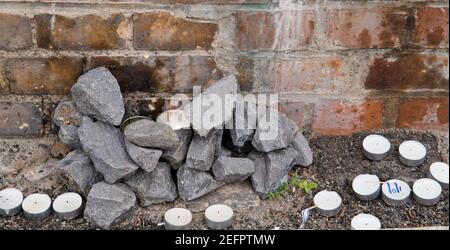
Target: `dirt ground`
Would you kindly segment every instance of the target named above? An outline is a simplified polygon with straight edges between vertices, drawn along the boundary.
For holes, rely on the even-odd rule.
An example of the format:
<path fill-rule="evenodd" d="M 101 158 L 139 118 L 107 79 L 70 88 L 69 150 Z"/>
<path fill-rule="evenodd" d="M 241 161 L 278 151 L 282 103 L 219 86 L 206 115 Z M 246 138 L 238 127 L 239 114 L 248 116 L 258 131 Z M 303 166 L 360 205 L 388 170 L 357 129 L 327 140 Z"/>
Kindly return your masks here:
<path fill-rule="evenodd" d="M 394 178 L 403 180 L 412 185 L 415 180 L 426 176 L 426 169 L 432 162 L 439 161 L 448 162 L 448 133 L 429 133 L 394 130 L 380 132 L 390 140 L 395 149 L 384 161 L 372 162 L 364 158 L 361 149 L 362 140 L 367 134 L 357 134 L 350 137 L 345 136 L 312 138 L 310 144 L 314 154 L 314 162 L 312 166 L 298 170 L 302 179 L 306 179 L 318 183 L 318 188 L 312 194 L 307 194 L 301 190 L 291 190 L 284 198 L 261 200 L 252 192 L 250 183 L 228 185 L 196 201 L 187 203 L 178 200 L 172 203 L 151 206 L 146 208 L 136 207 L 127 219 L 111 228 L 114 229 L 163 229 L 156 225 L 162 221 L 164 211 L 175 206 L 187 207 L 194 211 L 193 229 L 206 229 L 203 214 L 204 208 L 213 203 L 223 202 L 233 207 L 235 211 L 234 223 L 230 229 L 298 229 L 301 221 L 301 209 L 312 206 L 314 193 L 325 189 L 337 191 L 343 199 L 343 210 L 334 218 L 325 218 L 313 212 L 305 229 L 349 229 L 351 218 L 361 212 L 373 214 L 381 220 L 383 228 L 399 228 L 449 225 L 449 200 L 448 189 L 443 192 L 439 203 L 432 207 L 424 207 L 411 200 L 407 205 L 400 207 L 389 207 L 380 198 L 374 201 L 366 202 L 358 200 L 351 190 L 351 183 L 354 177 L 362 173 L 376 174 L 382 181 Z M 35 180 L 26 174 L 51 157 L 51 153 L 55 154 L 55 148 L 51 146 L 55 138 L 45 138 L 26 141 L 10 139 L 0 141 L 0 189 L 9 186 L 14 186 L 21 189 L 27 194 L 37 191 L 45 192 L 53 197 L 71 188 L 60 180 L 46 177 L 45 170 L 37 170 L 43 180 Z M 69 221 L 61 221 L 52 215 L 43 222 L 32 222 L 19 215 L 11 218 L 0 218 L 0 229 L 92 229 L 84 219 L 80 218 Z M 397 149 L 401 141 L 413 139 L 424 143 L 428 151 L 426 162 L 421 166 L 416 168 L 406 167 L 399 162 Z"/>

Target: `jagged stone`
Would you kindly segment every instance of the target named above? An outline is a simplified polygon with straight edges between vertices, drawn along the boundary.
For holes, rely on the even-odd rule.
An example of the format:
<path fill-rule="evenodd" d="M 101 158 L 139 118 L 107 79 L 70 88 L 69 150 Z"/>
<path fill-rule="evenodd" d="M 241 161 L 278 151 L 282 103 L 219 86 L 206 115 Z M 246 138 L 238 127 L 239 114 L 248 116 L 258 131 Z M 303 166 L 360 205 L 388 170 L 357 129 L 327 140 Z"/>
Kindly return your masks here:
<path fill-rule="evenodd" d="M 227 183 L 244 181 L 246 179 L 255 172 L 255 168 L 253 163 L 250 159 L 242 158 L 238 158 L 226 157 L 222 156 L 215 160 L 212 170 L 215 179 L 219 181 Z"/>
<path fill-rule="evenodd" d="M 295 136 L 293 140 L 291 142 L 290 146 L 297 151 L 297 154 L 293 162 L 293 165 L 299 165 L 304 167 L 309 166 L 313 163 L 313 154 L 311 149 L 307 140 L 300 131 L 298 131 Z"/>
<path fill-rule="evenodd" d="M 244 98 L 240 95 L 238 95 L 234 112 L 234 119 L 229 122 L 233 125 L 230 130 L 230 135 L 232 142 L 236 147 L 240 148 L 244 147 L 244 144 L 249 141 L 252 141 L 255 132 L 257 121 L 257 112 L 256 105 L 251 102 L 244 102 Z"/>
<path fill-rule="evenodd" d="M 139 167 L 130 158 L 126 150 L 124 140 L 118 128 L 100 121 L 94 123 L 89 117 L 84 117 L 78 133 L 83 149 L 90 157 L 96 170 L 104 176 L 106 182 L 110 183 L 114 183 L 124 178 L 131 176 Z"/>
<path fill-rule="evenodd" d="M 189 148 L 186 159 L 187 166 L 185 167 L 191 168 L 202 171 L 207 171 L 211 169 L 214 159 L 215 154 L 215 150 L 217 146 L 217 133 L 221 134 L 221 130 L 215 130 L 210 133 L 207 137 L 203 137 L 195 133 Z"/>
<path fill-rule="evenodd" d="M 137 164 L 144 170 L 148 172 L 152 172 L 155 168 L 162 154 L 162 151 L 157 149 L 153 149 L 140 147 L 132 143 L 126 139 L 124 139 L 126 148 L 129 155 L 133 161 Z"/>
<path fill-rule="evenodd" d="M 100 182 L 93 185 L 88 195 L 84 213 L 84 217 L 91 225 L 105 229 L 107 229 L 112 225 L 125 219 L 131 210 L 136 204 L 136 197 L 132 190 L 129 187 L 122 183 L 114 184 L 109 184 L 104 182 Z"/>
<path fill-rule="evenodd" d="M 62 124 L 59 129 L 58 136 L 61 142 L 68 147 L 75 150 L 76 149 L 81 149 L 81 144 L 78 135 L 78 127 L 73 125 L 68 125 Z"/>
<path fill-rule="evenodd" d="M 72 87 L 71 92 L 73 100 L 81 113 L 99 120 L 116 126 L 120 125 L 125 112 L 123 100 L 119 85 L 117 81 L 109 71 L 109 70 L 103 67 L 99 67 L 91 70 L 79 77 L 76 84 Z"/>
<path fill-rule="evenodd" d="M 136 194 L 138 198 L 140 205 L 145 207 L 150 205 L 155 204 L 172 201 L 176 199 L 178 195 L 176 186 L 172 177 L 171 172 L 171 166 L 168 164 L 163 162 L 159 162 L 156 167 L 152 172 L 147 172 L 142 170 L 138 170 L 135 174 L 125 181 L 125 182 Z"/>
<path fill-rule="evenodd" d="M 179 141 L 178 147 L 174 149 L 164 151 L 162 155 L 162 159 L 166 160 L 174 169 L 178 169 L 181 165 L 185 159 L 187 154 L 192 137 L 192 131 L 189 127 L 188 129 L 183 129 L 175 130 L 176 134 L 178 135 Z"/>
<path fill-rule="evenodd" d="M 57 106 L 53 114 L 53 119 L 54 123 L 58 126 L 65 125 L 70 125 L 79 126 L 81 123 L 82 118 L 82 114 L 81 114 L 73 101 L 69 101 L 63 100 Z"/>
<path fill-rule="evenodd" d="M 177 173 L 178 190 L 181 198 L 185 201 L 190 201 L 200 197 L 220 187 L 223 183 L 216 181 L 210 173 L 193 169 L 188 167 L 184 163 L 180 168 Z"/>
<path fill-rule="evenodd" d="M 166 150 L 176 149 L 181 141 L 175 131 L 167 124 L 155 122 L 151 120 L 147 119 L 143 119 L 134 122 L 125 127 L 124 132 L 125 137 L 131 142 L 139 146 L 144 147 L 154 148 Z"/>
<path fill-rule="evenodd" d="M 66 177 L 72 182 L 76 185 L 77 190 L 87 195 L 91 187 L 96 183 L 101 180 L 101 175 L 95 170 L 93 165 L 88 155 L 80 150 L 75 150 L 70 153 L 56 164 L 55 163 L 55 167 L 62 175 Z"/>

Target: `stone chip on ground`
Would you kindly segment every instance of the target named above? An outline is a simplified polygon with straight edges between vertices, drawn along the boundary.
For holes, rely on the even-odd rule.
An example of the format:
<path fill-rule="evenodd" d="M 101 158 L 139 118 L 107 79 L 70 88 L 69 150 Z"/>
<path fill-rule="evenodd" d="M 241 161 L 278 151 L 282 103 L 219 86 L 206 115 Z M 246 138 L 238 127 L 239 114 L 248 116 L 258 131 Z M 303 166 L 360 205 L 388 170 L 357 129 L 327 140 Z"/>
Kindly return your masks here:
<path fill-rule="evenodd" d="M 62 124 L 59 129 L 58 136 L 62 143 L 68 147 L 75 150 L 77 149 L 81 149 L 81 144 L 78 135 L 78 127 L 73 125 L 68 125 Z"/>
<path fill-rule="evenodd" d="M 238 158 L 226 157 L 222 156 L 216 159 L 212 168 L 212 171 L 215 179 L 224 183 L 239 182 L 246 180 L 249 176 L 255 172 L 254 163 L 250 159 L 244 158 Z"/>
<path fill-rule="evenodd" d="M 120 125 L 125 112 L 123 100 L 119 84 L 113 75 L 109 71 L 109 70 L 103 67 L 99 67 L 91 70 L 79 77 L 76 84 L 72 86 L 71 92 L 73 100 L 80 111 L 83 114 L 99 120 L 116 126 Z"/>
<path fill-rule="evenodd" d="M 144 170 L 148 172 L 152 172 L 155 168 L 162 154 L 162 151 L 157 149 L 146 148 L 140 147 L 132 143 L 126 139 L 124 138 L 126 148 L 129 155 L 133 161 L 137 164 Z"/>
<path fill-rule="evenodd" d="M 185 160 L 186 156 L 192 137 L 193 131 L 189 128 L 185 129 L 181 129 L 175 131 L 179 138 L 179 144 L 177 148 L 171 150 L 167 150 L 163 151 L 161 158 L 167 161 L 174 169 L 178 169 L 181 165 L 184 160 Z"/>
<path fill-rule="evenodd" d="M 178 190 L 181 198 L 185 201 L 190 201 L 200 197 L 218 188 L 224 183 L 216 181 L 210 173 L 193 169 L 188 167 L 184 163 L 179 169 L 177 173 Z"/>
<path fill-rule="evenodd" d="M 93 226 L 108 229 L 111 225 L 119 222 L 126 218 L 130 211 L 136 204 L 136 197 L 132 190 L 126 185 L 122 183 L 114 184 L 110 184 L 103 182 L 99 182 L 92 187 L 87 198 L 86 206 L 84 212 L 84 218 Z"/>
<path fill-rule="evenodd" d="M 62 173 L 62 175 L 68 178 L 76 185 L 76 189 L 86 195 L 87 195 L 91 187 L 96 183 L 101 180 L 101 176 L 95 169 L 88 155 L 80 150 L 76 150 L 71 152 L 65 157 L 57 163 L 55 164 L 55 168 Z"/>
<path fill-rule="evenodd" d="M 127 139 L 131 142 L 139 146 L 144 147 L 155 148 L 165 150 L 169 150 L 177 148 L 180 142 L 180 140 L 176 132 L 168 125 L 163 123 L 159 123 L 148 119 L 143 119 L 134 122 L 126 126 L 124 130 L 124 134 Z"/>
<path fill-rule="evenodd" d="M 217 145 L 217 133 L 221 134 L 221 130 L 211 131 L 207 137 L 203 137 L 195 133 L 192 140 L 187 153 L 186 160 L 186 167 L 191 168 L 202 171 L 207 171 L 211 169 L 214 160 L 215 152 Z"/>
<path fill-rule="evenodd" d="M 90 157 L 96 170 L 104 176 L 106 182 L 110 183 L 114 183 L 124 178 L 131 176 L 140 166 L 136 165 L 129 156 L 126 150 L 124 140 L 118 128 L 100 121 L 94 123 L 89 117 L 84 117 L 78 132 L 83 149 Z"/>
<path fill-rule="evenodd" d="M 168 164 L 163 162 L 159 162 L 156 167 L 152 172 L 147 172 L 142 170 L 138 170 L 135 174 L 126 180 L 125 182 L 136 194 L 138 198 L 140 205 L 144 207 L 154 204 L 169 202 L 174 200 L 178 197 L 177 189 L 171 174 L 171 166 Z"/>

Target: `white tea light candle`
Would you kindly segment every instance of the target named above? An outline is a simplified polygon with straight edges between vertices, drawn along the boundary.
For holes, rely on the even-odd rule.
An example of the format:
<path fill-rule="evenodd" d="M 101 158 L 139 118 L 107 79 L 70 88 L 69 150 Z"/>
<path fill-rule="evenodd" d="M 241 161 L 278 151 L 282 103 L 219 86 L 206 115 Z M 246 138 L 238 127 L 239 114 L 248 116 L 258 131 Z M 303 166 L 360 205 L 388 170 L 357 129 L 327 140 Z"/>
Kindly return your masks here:
<path fill-rule="evenodd" d="M 352 185 L 353 190 L 359 199 L 363 200 L 364 201 L 368 201 L 376 199 L 380 195 L 381 191 L 381 186 L 379 178 L 375 175 L 366 174 L 363 174 L 359 175 L 353 180 Z"/>
<path fill-rule="evenodd" d="M 229 206 L 221 204 L 216 204 L 207 208 L 205 212 L 206 223 L 209 228 L 212 229 L 221 230 L 226 229 L 231 226 L 233 217 L 233 211 Z"/>
<path fill-rule="evenodd" d="M 334 216 L 338 214 L 342 207 L 342 200 L 338 193 L 331 191 L 324 190 L 317 193 L 314 197 L 314 203 L 318 210 L 319 214 L 324 215 L 322 216 L 330 217 Z"/>
<path fill-rule="evenodd" d="M 385 182 L 382 186 L 382 197 L 383 201 L 389 205 L 394 206 L 400 206 L 405 204 L 409 201 L 411 190 L 409 186 L 406 182 L 400 180 L 394 179 Z"/>
<path fill-rule="evenodd" d="M 432 179 L 427 178 L 423 178 L 416 181 L 413 186 L 413 195 L 416 202 L 422 205 L 427 206 L 433 206 L 439 202 L 442 189 L 441 185 L 436 181 Z"/>
<path fill-rule="evenodd" d="M 437 181 L 442 187 L 443 188 L 447 189 L 449 186 L 449 165 L 443 162 L 436 162 L 432 164 L 431 165 L 428 172 L 428 177 L 433 179 Z"/>
<path fill-rule="evenodd" d="M 22 205 L 22 209 L 26 218 L 33 220 L 42 220 L 49 216 L 51 211 L 51 198 L 46 194 L 40 194 L 36 193 L 28 196 L 24 199 Z"/>
<path fill-rule="evenodd" d="M 370 214 L 361 213 L 352 218 L 351 223 L 351 229 L 354 230 L 380 230 L 381 228 L 381 224 L 380 220 L 376 217 Z"/>
<path fill-rule="evenodd" d="M 422 165 L 425 160 L 425 159 L 427 152 L 426 147 L 421 143 L 413 140 L 409 140 L 402 143 L 399 147 L 400 160 L 404 165 L 412 167 L 416 167 Z"/>
<path fill-rule="evenodd" d="M 368 135 L 363 141 L 363 152 L 365 156 L 369 159 L 374 161 L 378 161 L 382 160 L 389 154 L 391 147 L 389 140 L 384 137 L 380 135 Z"/>
<path fill-rule="evenodd" d="M 53 209 L 55 213 L 60 219 L 64 220 L 68 220 L 73 219 L 80 215 L 81 214 L 82 206 L 82 198 L 79 194 L 71 192 L 67 193 L 64 193 L 60 195 L 54 200 L 53 205 Z"/>
<path fill-rule="evenodd" d="M 174 208 L 167 210 L 164 216 L 164 225 L 166 230 L 187 230 L 191 229 L 192 214 L 189 210 L 182 208 Z"/>
<path fill-rule="evenodd" d="M 21 191 L 15 188 L 7 188 L 0 191 L 0 215 L 3 216 L 13 216 L 17 214 L 21 211 L 21 207 L 23 199 L 23 195 Z"/>
<path fill-rule="evenodd" d="M 164 123 L 170 126 L 174 130 L 185 129 L 190 127 L 190 123 L 184 111 L 182 110 L 167 110 L 158 116 L 156 121 L 162 123 Z"/>

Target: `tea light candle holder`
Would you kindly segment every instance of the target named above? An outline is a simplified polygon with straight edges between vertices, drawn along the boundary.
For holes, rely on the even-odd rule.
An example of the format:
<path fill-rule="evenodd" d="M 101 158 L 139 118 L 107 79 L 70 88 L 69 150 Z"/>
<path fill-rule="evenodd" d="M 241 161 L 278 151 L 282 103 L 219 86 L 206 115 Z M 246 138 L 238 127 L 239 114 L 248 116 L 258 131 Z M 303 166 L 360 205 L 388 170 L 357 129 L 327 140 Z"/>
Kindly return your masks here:
<path fill-rule="evenodd" d="M 13 216 L 17 214 L 21 211 L 21 207 L 23 200 L 23 195 L 21 191 L 15 188 L 7 188 L 0 191 L 0 215 L 3 216 Z"/>
<path fill-rule="evenodd" d="M 393 179 L 386 181 L 382 186 L 382 197 L 383 201 L 389 205 L 394 206 L 400 206 L 405 204 L 409 201 L 410 197 L 411 190 L 409 186 L 406 182 L 400 180 L 394 179 Z"/>
<path fill-rule="evenodd" d="M 226 229 L 231 226 L 233 218 L 233 211 L 229 206 L 222 204 L 216 204 L 207 208 L 205 212 L 206 223 L 209 228 L 212 229 L 218 230 L 222 230 Z"/>
<path fill-rule="evenodd" d="M 342 207 L 342 199 L 339 195 L 339 194 L 333 191 L 330 191 L 325 190 L 318 192 L 314 197 L 314 204 L 318 211 L 322 216 L 331 217 L 337 215 L 340 211 Z"/>
<path fill-rule="evenodd" d="M 380 220 L 376 217 L 370 214 L 361 213 L 352 218 L 351 223 L 351 229 L 354 230 L 380 230 L 381 228 L 381 224 Z"/>
<path fill-rule="evenodd" d="M 381 192 L 381 186 L 379 178 L 375 175 L 366 174 L 363 174 L 359 175 L 353 180 L 352 185 L 353 190 L 358 198 L 361 200 L 366 201 L 370 201 L 375 199 L 378 198 Z"/>
<path fill-rule="evenodd" d="M 413 140 L 409 140 L 402 143 L 399 147 L 400 160 L 404 165 L 412 167 L 416 167 L 421 165 L 424 163 L 427 152 L 426 147 L 421 143 Z"/>
<path fill-rule="evenodd" d="M 379 161 L 384 159 L 389 153 L 391 149 L 391 144 L 388 139 L 380 135 L 376 135 L 372 134 L 374 135 L 368 135 L 363 141 L 363 152 L 365 156 L 369 159 L 373 161 Z"/>
<path fill-rule="evenodd" d="M 432 179 L 427 178 L 423 178 L 416 181 L 413 186 L 413 196 L 416 202 L 422 205 L 427 206 L 433 206 L 435 205 L 439 202 L 442 189 L 441 185 L 436 181 Z"/>
<path fill-rule="evenodd" d="M 51 198 L 46 194 L 40 194 L 36 193 L 28 196 L 24 199 L 22 205 L 22 209 L 26 218 L 33 220 L 42 220 L 49 216 L 51 212 Z"/>
<path fill-rule="evenodd" d="M 433 179 L 437 181 L 442 187 L 444 189 L 448 189 L 449 185 L 449 165 L 443 162 L 436 162 L 432 164 L 431 164 L 429 169 L 428 172 L 428 177 Z"/>
<path fill-rule="evenodd" d="M 182 208 L 173 208 L 166 211 L 166 212 L 164 216 L 164 225 L 166 230 L 187 230 L 191 229 L 192 215 L 192 214 L 189 210 Z"/>
<path fill-rule="evenodd" d="M 82 208 L 82 198 L 79 194 L 71 192 L 67 193 L 64 193 L 60 195 L 54 200 L 53 205 L 53 210 L 58 217 L 63 220 L 68 220 L 73 219 L 77 217 L 81 214 Z"/>

